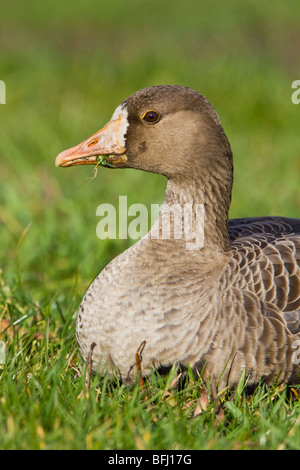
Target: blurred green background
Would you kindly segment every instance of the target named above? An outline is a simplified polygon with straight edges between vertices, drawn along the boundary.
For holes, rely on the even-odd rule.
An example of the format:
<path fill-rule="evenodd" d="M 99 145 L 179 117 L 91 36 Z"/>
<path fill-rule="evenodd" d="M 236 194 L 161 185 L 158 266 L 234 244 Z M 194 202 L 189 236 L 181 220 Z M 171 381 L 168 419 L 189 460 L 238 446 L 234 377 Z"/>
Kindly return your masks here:
<path fill-rule="evenodd" d="M 131 93 L 146 86 L 160 84 L 181 84 L 195 89 L 206 95 L 218 112 L 232 146 L 235 160 L 235 182 L 230 217 L 238 217 L 275 214 L 300 217 L 300 107 L 291 103 L 291 83 L 300 77 L 300 5 L 298 0 L 271 3 L 258 0 L 230 1 L 172 0 L 114 0 L 110 2 L 95 0 L 78 0 L 63 3 L 57 0 L 2 1 L 0 8 L 0 79 L 6 82 L 6 105 L 0 105 L 0 266 L 7 284 L 18 278 L 36 301 L 55 300 L 62 295 L 72 295 L 76 304 L 91 281 L 110 260 L 134 241 L 128 240 L 99 240 L 96 235 L 96 207 L 103 202 L 117 204 L 119 195 L 128 195 L 128 204 L 139 202 L 148 204 L 162 202 L 166 183 L 163 177 L 131 171 L 99 169 L 97 177 L 91 181 L 93 167 L 55 168 L 54 159 L 59 152 L 78 143 L 102 127 L 111 116 L 116 106 Z"/>

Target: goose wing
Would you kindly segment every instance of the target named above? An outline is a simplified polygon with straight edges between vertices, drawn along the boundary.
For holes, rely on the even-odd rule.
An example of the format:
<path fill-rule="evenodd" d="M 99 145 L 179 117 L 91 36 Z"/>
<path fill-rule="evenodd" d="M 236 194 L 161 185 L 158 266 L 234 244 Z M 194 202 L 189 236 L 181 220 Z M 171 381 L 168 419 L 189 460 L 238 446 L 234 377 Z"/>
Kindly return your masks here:
<path fill-rule="evenodd" d="M 300 219 L 277 217 L 259 217 L 261 218 L 234 219 L 229 221 L 229 234 L 234 257 L 238 264 L 239 268 L 236 280 L 239 287 L 254 292 L 260 300 L 266 302 L 282 315 L 290 331 L 295 334 L 300 333 Z"/>

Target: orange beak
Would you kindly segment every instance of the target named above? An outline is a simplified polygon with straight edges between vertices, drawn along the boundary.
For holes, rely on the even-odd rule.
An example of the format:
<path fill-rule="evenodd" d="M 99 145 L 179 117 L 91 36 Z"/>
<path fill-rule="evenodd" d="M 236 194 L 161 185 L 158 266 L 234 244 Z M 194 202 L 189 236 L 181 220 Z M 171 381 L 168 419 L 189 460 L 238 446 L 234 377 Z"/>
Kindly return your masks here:
<path fill-rule="evenodd" d="M 66 150 L 58 154 L 55 161 L 56 166 L 66 167 L 78 165 L 98 164 L 99 160 L 98 156 L 107 156 L 106 161 L 111 165 L 123 163 L 127 163 L 126 150 L 122 141 L 124 141 L 124 135 L 121 135 L 120 129 L 121 123 L 121 118 L 118 118 L 107 123 L 103 128 L 81 143 L 76 146 Z"/>

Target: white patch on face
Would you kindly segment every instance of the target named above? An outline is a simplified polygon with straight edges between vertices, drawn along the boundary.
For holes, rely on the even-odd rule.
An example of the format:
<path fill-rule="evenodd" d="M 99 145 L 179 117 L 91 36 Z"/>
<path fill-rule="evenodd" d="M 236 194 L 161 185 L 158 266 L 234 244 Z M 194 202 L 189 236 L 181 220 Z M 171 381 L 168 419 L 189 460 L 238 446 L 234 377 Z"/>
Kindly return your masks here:
<path fill-rule="evenodd" d="M 120 123 L 118 141 L 125 149 L 126 140 L 125 137 L 126 137 L 127 129 L 129 124 L 128 121 L 128 113 L 127 108 L 126 106 L 121 104 L 117 107 L 112 116 L 111 121 L 118 120 L 116 119 L 121 119 Z"/>

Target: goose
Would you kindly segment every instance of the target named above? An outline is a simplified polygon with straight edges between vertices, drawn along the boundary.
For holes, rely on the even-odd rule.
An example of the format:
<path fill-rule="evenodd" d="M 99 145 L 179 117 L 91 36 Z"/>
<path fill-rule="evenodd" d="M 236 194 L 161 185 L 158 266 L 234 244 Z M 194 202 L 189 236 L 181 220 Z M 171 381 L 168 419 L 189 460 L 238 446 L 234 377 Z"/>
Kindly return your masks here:
<path fill-rule="evenodd" d="M 135 374 L 134 359 L 139 346 L 143 344 L 143 352 L 140 365 L 144 377 L 151 375 L 153 368 L 163 373 L 176 363 L 183 368 L 189 367 L 206 382 L 216 380 L 219 387 L 234 387 L 245 373 L 248 386 L 254 386 L 260 382 L 292 384 L 299 383 L 300 341 L 300 220 L 286 217 L 263 217 L 228 220 L 233 178 L 233 159 L 231 147 L 217 113 L 207 99 L 195 90 L 179 85 L 160 85 L 145 88 L 131 95 L 116 108 L 110 121 L 99 131 L 78 145 L 62 152 L 56 158 L 56 166 L 98 165 L 100 161 L 113 168 L 131 168 L 164 175 L 167 179 L 165 198 L 160 215 L 148 233 L 107 265 L 89 287 L 78 310 L 76 336 L 83 360 L 90 358 L 93 372 L 118 374 L 121 380 L 129 380 Z M 175 229 L 178 212 L 182 223 L 185 207 L 191 208 L 189 223 L 193 230 L 177 234 Z M 162 236 L 163 220 L 170 220 L 169 236 Z M 203 232 L 197 244 L 197 230 Z M 169 211 L 170 206 L 177 207 L 177 211 Z M 199 218 L 203 224 L 196 225 Z M 191 243 L 191 233 L 195 239 Z"/>

